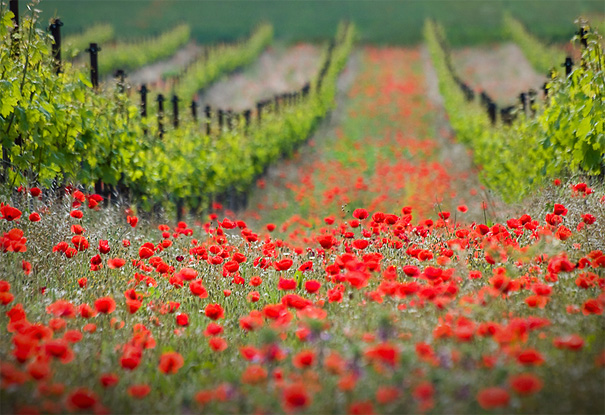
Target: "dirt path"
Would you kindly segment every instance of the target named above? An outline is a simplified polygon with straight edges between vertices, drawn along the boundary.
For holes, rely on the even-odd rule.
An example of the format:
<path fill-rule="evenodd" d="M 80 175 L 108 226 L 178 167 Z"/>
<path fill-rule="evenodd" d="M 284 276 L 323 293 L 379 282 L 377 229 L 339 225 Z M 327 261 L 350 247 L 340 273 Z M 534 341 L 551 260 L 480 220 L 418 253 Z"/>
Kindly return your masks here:
<path fill-rule="evenodd" d="M 511 105 L 517 103 L 519 93 L 531 89 L 540 90 L 547 79 L 545 74 L 540 74 L 535 71 L 516 44 L 509 42 L 480 48 L 476 47 L 453 50 L 452 56 L 453 62 L 457 69 L 459 76 L 467 82 L 476 90 L 484 90 L 498 103 L 502 105 Z"/>
<path fill-rule="evenodd" d="M 416 217 L 435 217 L 442 211 L 449 211 L 453 220 L 484 222 L 487 215 L 492 220 L 496 208 L 484 212 L 483 203 L 491 204 L 492 200 L 480 184 L 468 150 L 454 141 L 441 105 L 435 77 L 426 53 L 418 49 L 387 48 L 383 49 L 365 48 L 353 54 L 340 82 L 337 107 L 310 141 L 291 158 L 276 165 L 256 185 L 248 210 L 237 215 L 254 224 L 256 230 L 268 223 L 275 223 L 288 241 L 302 242 L 323 226 L 323 219 L 329 216 L 349 218 L 354 209 L 363 207 L 371 211 L 400 214 L 403 206 L 411 206 Z M 469 210 L 463 213 L 456 209 L 464 204 Z"/>
<path fill-rule="evenodd" d="M 192 41 L 178 51 L 168 59 L 156 62 L 134 71 L 128 75 L 128 81 L 133 85 L 139 85 L 146 82 L 149 85 L 153 85 L 161 80 L 164 74 L 172 72 L 176 72 L 185 67 L 199 56 L 203 49 L 200 45 Z"/>
<path fill-rule="evenodd" d="M 263 52 L 255 62 L 244 70 L 226 77 L 210 86 L 200 97 L 201 106 L 209 105 L 213 107 L 230 109 L 237 111 L 253 107 L 257 101 L 272 97 L 277 94 L 291 91 L 300 88 L 314 76 L 319 67 L 321 56 L 321 48 L 310 44 L 299 44 L 292 47 L 288 47 L 281 45 L 276 45 Z"/>

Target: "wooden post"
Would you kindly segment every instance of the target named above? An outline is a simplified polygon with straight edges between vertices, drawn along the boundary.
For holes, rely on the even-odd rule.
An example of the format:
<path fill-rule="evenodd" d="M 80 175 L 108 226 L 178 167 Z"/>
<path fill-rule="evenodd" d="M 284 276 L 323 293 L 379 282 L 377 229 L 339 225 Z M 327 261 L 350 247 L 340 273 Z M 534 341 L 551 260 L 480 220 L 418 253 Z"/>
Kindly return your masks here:
<path fill-rule="evenodd" d="M 585 48 L 587 47 L 587 37 L 586 39 L 587 32 L 584 27 L 580 27 L 577 34 L 580 38 L 581 45 Z"/>
<path fill-rule="evenodd" d="M 251 120 L 251 110 L 248 109 L 243 112 L 245 123 L 246 130 L 249 128 Z"/>
<path fill-rule="evenodd" d="M 205 106 L 206 130 L 206 135 L 210 136 L 211 130 L 211 107 L 208 105 Z"/>
<path fill-rule="evenodd" d="M 573 62 L 571 57 L 566 57 L 565 61 L 562 65 L 564 68 L 565 66 L 566 76 L 568 76 L 571 74 L 573 65 Z"/>
<path fill-rule="evenodd" d="M 98 89 L 98 53 L 102 49 L 95 43 L 90 43 L 89 49 L 84 50 L 90 53 L 91 77 L 91 82 L 94 89 Z"/>
<path fill-rule="evenodd" d="M 522 106 L 522 110 L 525 114 L 527 111 L 527 94 L 524 92 L 523 92 L 519 94 L 519 96 L 520 102 Z"/>
<path fill-rule="evenodd" d="M 165 100 L 163 94 L 158 94 L 157 99 L 156 99 L 158 103 L 158 127 L 160 139 L 162 139 L 164 134 L 163 121 L 164 110 L 164 106 L 163 104 Z"/>
<path fill-rule="evenodd" d="M 535 106 L 537 93 L 534 89 L 530 89 L 528 92 L 529 102 L 529 106 L 530 112 L 533 118 L 536 114 L 536 111 Z"/>
<path fill-rule="evenodd" d="M 18 30 L 19 26 L 19 1 L 17 0 L 10 0 L 10 11 L 13 12 L 14 16 L 12 19 L 14 24 L 15 30 L 16 31 Z"/>
<path fill-rule="evenodd" d="M 225 113 L 227 121 L 227 127 L 230 132 L 233 128 L 233 117 L 234 115 L 232 110 L 230 109 L 225 112 Z"/>
<path fill-rule="evenodd" d="M 495 103 L 491 101 L 490 100 L 487 104 L 487 110 L 490 121 L 492 125 L 495 125 L 496 121 L 496 119 L 497 107 Z"/>
<path fill-rule="evenodd" d="M 261 124 L 262 118 L 262 110 L 263 104 L 262 102 L 258 102 L 256 103 L 257 113 L 257 120 L 258 124 Z"/>
<path fill-rule="evenodd" d="M 197 122 L 197 109 L 198 105 L 195 100 L 192 100 L 191 104 L 190 105 L 193 121 Z"/>
<path fill-rule="evenodd" d="M 142 84 L 139 90 L 139 92 L 141 96 L 141 116 L 143 117 L 147 117 L 147 94 L 149 91 L 146 86 L 146 84 Z"/>
<path fill-rule="evenodd" d="M 54 58 L 55 68 L 56 75 L 57 74 L 61 73 L 61 26 L 63 26 L 63 22 L 61 22 L 59 18 L 55 18 L 57 19 L 52 20 L 49 28 L 53 37 L 54 41 L 52 45 L 52 54 Z"/>
<path fill-rule="evenodd" d="M 302 88 L 301 90 L 303 98 L 306 98 L 308 96 L 310 89 L 310 83 L 306 83 Z"/>
<path fill-rule="evenodd" d="M 178 103 L 179 99 L 177 95 L 173 95 L 171 100 L 173 112 L 173 126 L 175 129 L 178 128 L 179 124 Z"/>
<path fill-rule="evenodd" d="M 218 112 L 218 118 L 219 134 L 222 134 L 224 123 L 224 111 L 221 109 L 219 109 Z"/>
<path fill-rule="evenodd" d="M 11 54 L 16 57 L 19 56 L 18 39 L 17 35 L 19 31 L 19 4 L 18 0 L 10 0 L 10 10 L 14 15 L 12 19 L 14 29 L 11 35 Z"/>

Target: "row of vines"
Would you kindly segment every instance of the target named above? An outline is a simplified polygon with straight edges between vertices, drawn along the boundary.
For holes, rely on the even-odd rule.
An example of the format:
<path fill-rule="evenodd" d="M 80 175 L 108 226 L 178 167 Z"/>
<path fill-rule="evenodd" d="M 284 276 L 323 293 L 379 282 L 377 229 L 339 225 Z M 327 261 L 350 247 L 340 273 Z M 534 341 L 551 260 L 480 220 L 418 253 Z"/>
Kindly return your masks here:
<path fill-rule="evenodd" d="M 203 207 L 212 194 L 220 193 L 232 188 L 245 189 L 270 162 L 287 153 L 304 140 L 332 105 L 337 75 L 345 63 L 353 41 L 353 27 L 343 25 L 339 28 L 321 89 L 315 86 L 309 97 L 282 111 L 267 115 L 261 124 L 242 130 L 225 131 L 218 140 L 205 135 L 203 125 L 192 119 L 184 119 L 178 129 L 169 129 L 160 137 L 157 115 L 142 118 L 138 105 L 120 89 L 110 84 L 103 90 L 92 90 L 86 73 L 66 63 L 62 74 L 54 74 L 50 49 L 51 37 L 38 26 L 35 18 L 22 21 L 18 42 L 12 34 L 12 13 L 6 11 L 1 18 L 0 73 L 0 129 L 2 133 L 3 179 L 12 185 L 37 184 L 46 187 L 69 182 L 92 186 L 100 180 L 109 185 L 130 189 L 134 199 L 147 205 L 164 200 L 167 193 L 184 200 L 188 206 Z M 232 47 L 215 48 L 203 62 L 187 71 L 178 85 L 183 89 L 182 96 L 190 96 L 220 75 L 250 62 L 272 38 L 272 28 L 262 25 L 247 41 Z"/>
<path fill-rule="evenodd" d="M 512 201 L 527 195 L 545 180 L 558 174 L 582 172 L 593 175 L 603 174 L 604 168 L 605 140 L 603 115 L 605 108 L 605 80 L 603 72 L 605 61 L 600 45 L 600 36 L 590 31 L 587 23 L 582 23 L 585 31 L 586 46 L 582 52 L 582 62 L 567 76 L 555 67 L 547 87 L 548 93 L 545 101 L 535 103 L 536 116 L 530 119 L 520 112 L 512 125 L 492 128 L 486 114 L 476 102 L 468 102 L 456 82 L 457 75 L 453 73 L 446 63 L 449 59 L 444 31 L 438 24 L 428 21 L 425 27 L 425 39 L 439 78 L 439 86 L 451 124 L 459 140 L 473 148 L 475 163 L 481 167 L 481 177 L 488 186 L 500 193 L 505 200 Z"/>

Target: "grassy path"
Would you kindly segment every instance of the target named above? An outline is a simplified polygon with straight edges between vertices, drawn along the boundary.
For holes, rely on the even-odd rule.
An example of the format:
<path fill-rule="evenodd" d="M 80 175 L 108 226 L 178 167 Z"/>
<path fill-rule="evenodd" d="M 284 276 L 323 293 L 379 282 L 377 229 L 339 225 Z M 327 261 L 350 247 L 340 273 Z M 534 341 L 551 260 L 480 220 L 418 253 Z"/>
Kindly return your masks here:
<path fill-rule="evenodd" d="M 294 241 L 300 240 L 322 224 L 324 217 L 331 216 L 341 219 L 360 206 L 369 210 L 400 213 L 403 206 L 411 206 L 416 217 L 436 217 L 440 209 L 451 211 L 453 216 L 458 205 L 467 205 L 469 211 L 464 214 L 466 220 L 483 220 L 481 201 L 488 199 L 477 195 L 482 192 L 475 173 L 471 170 L 467 152 L 452 142 L 440 111 L 428 90 L 429 83 L 436 79 L 425 79 L 426 65 L 419 49 L 384 49 L 367 48 L 358 52 L 353 58 L 344 76 L 350 78 L 343 87 L 344 95 L 329 124 L 292 158 L 275 167 L 258 184 L 248 210 L 239 216 L 259 224 L 273 223 Z"/>

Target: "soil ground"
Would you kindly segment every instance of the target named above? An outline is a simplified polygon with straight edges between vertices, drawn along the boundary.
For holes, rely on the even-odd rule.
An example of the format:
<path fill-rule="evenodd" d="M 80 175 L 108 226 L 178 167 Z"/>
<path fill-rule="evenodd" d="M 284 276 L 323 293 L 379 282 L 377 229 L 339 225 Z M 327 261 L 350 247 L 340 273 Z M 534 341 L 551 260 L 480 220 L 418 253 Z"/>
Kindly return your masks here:
<path fill-rule="evenodd" d="M 517 104 L 519 94 L 530 89 L 534 89 L 540 93 L 543 85 L 547 79 L 546 74 L 540 74 L 535 71 L 517 45 L 511 42 L 482 47 L 471 47 L 455 50 L 452 54 L 452 59 L 460 77 L 471 85 L 472 89 L 485 91 L 501 106 Z"/>

